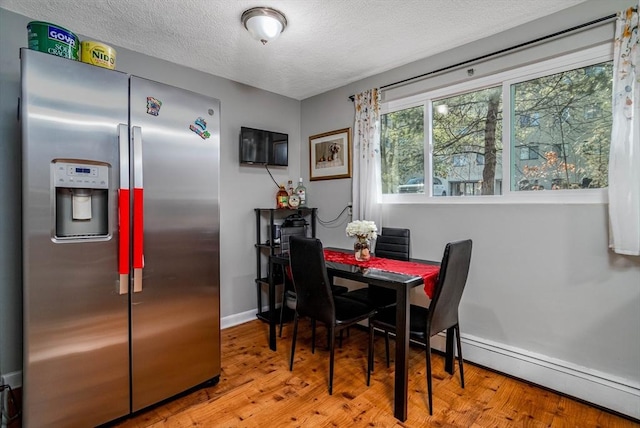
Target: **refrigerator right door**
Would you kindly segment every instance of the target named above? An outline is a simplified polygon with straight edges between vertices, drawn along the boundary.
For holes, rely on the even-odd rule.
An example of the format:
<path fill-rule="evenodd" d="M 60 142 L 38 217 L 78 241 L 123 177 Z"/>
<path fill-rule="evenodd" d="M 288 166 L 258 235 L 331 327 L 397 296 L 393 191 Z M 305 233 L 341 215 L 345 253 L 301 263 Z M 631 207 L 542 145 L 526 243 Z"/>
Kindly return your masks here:
<path fill-rule="evenodd" d="M 215 99 L 141 78 L 130 77 L 130 121 L 132 139 L 133 247 L 134 288 L 131 297 L 132 410 L 136 411 L 220 376 L 219 244 L 219 179 L 220 103 Z"/>

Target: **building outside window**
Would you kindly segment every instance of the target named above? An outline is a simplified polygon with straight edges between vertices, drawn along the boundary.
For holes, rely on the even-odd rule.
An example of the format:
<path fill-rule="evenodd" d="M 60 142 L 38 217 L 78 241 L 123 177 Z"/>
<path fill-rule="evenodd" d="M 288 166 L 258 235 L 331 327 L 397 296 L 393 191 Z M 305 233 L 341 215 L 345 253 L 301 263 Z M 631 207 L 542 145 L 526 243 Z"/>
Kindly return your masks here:
<path fill-rule="evenodd" d="M 432 101 L 434 111 L 431 122 L 433 151 L 432 156 L 432 167 L 436 175 L 445 179 L 450 183 L 460 183 L 459 189 L 450 195 L 495 195 L 495 181 L 502 178 L 502 116 L 501 85 L 465 93 Z M 483 163 L 476 162 L 478 155 L 482 157 Z M 446 105 L 446 109 L 440 108 Z"/>
<path fill-rule="evenodd" d="M 486 196 L 511 195 L 536 190 L 566 190 L 599 189 L 607 187 L 608 162 L 611 128 L 612 65 L 610 49 L 603 47 L 589 49 L 579 54 L 573 54 L 463 84 L 388 103 L 383 109 L 381 120 L 381 143 L 383 194 L 417 193 L 427 197 L 444 195 L 433 191 L 434 182 L 447 183 L 446 196 Z M 415 192 L 405 190 L 419 182 Z"/>
<path fill-rule="evenodd" d="M 521 128 L 522 127 L 529 127 L 540 126 L 540 124 L 539 120 L 540 116 L 538 112 L 533 112 L 535 113 L 527 114 L 521 114 L 519 119 Z"/>
<path fill-rule="evenodd" d="M 531 160 L 538 159 L 539 157 L 539 148 L 537 144 L 534 145 L 522 146 L 518 149 L 520 149 L 520 160 Z"/>
<path fill-rule="evenodd" d="M 611 129 L 611 105 L 612 61 L 595 65 L 598 73 L 591 72 L 594 66 L 581 67 L 525 81 L 512 85 L 512 100 L 515 115 L 526 114 L 534 107 L 540 114 L 540 126 L 534 130 L 527 128 L 514 133 L 512 143 L 514 147 L 525 144 L 533 138 L 538 142 L 540 156 L 536 162 L 528 162 L 531 158 L 523 159 L 522 153 L 519 161 L 513 162 L 512 173 L 512 189 L 520 189 L 516 184 L 523 180 L 536 181 L 546 189 L 554 190 L 583 188 L 583 180 L 589 180 L 591 187 L 603 188 L 607 186 L 608 167 L 608 157 Z M 608 112 L 599 116 L 594 114 L 584 114 L 585 111 L 594 111 Z"/>

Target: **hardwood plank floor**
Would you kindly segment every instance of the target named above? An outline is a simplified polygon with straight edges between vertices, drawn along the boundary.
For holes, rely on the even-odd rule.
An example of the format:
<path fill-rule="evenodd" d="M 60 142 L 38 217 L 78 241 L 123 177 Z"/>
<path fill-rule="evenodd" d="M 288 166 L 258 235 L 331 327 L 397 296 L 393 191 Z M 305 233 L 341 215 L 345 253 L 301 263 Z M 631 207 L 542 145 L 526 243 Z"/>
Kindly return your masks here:
<path fill-rule="evenodd" d="M 393 354 L 391 368 L 386 368 L 383 338 L 375 340 L 375 368 L 370 387 L 366 387 L 366 366 L 367 334 L 365 330 L 353 329 L 336 353 L 333 396 L 328 395 L 328 354 L 324 329 L 319 328 L 315 355 L 310 352 L 310 328 L 307 320 L 300 323 L 293 373 L 289 371 L 291 325 L 285 326 L 282 338 L 278 338 L 278 352 L 268 350 L 267 324 L 256 320 L 222 331 L 222 371 L 219 384 L 201 389 L 113 424 L 119 428 L 164 427 L 415 427 L 435 426 L 440 427 L 640 427 L 637 422 L 603 411 L 580 402 L 470 364 L 465 364 L 465 388 L 461 389 L 458 371 L 452 376 L 444 372 L 444 361 L 441 355 L 433 353 L 433 416 L 429 416 L 427 407 L 424 350 L 412 347 L 410 352 L 408 420 L 403 423 L 393 418 Z"/>

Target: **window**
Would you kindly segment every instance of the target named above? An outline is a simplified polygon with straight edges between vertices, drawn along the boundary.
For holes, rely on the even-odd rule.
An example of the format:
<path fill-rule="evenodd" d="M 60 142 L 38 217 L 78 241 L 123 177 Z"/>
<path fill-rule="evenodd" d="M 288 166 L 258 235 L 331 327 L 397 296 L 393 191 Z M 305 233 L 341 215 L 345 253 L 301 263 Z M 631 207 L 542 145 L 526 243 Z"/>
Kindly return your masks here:
<path fill-rule="evenodd" d="M 404 194 L 413 193 L 417 201 L 437 196 L 450 196 L 439 200 L 451 200 L 456 196 L 512 198 L 518 196 L 540 199 L 540 195 L 563 194 L 565 199 L 569 193 L 554 192 L 578 190 L 585 196 L 585 189 L 601 189 L 607 186 L 608 162 L 611 128 L 611 98 L 612 76 L 611 46 L 600 46 L 535 64 L 443 88 L 384 104 L 381 119 L 381 142 L 383 195 L 400 194 L 384 201 L 401 201 Z"/>
<path fill-rule="evenodd" d="M 602 113 L 601 106 L 591 104 L 593 105 L 586 106 L 584 109 L 584 119 L 587 120 L 592 120 L 601 117 Z"/>
<path fill-rule="evenodd" d="M 512 162 L 512 191 L 549 189 L 553 190 L 585 188 L 582 180 L 588 180 L 591 188 L 607 187 L 608 160 L 611 126 L 611 98 L 612 62 L 595 65 L 598 72 L 592 72 L 594 66 L 576 68 L 513 84 L 511 89 L 514 112 L 527 112 L 533 109 L 540 113 L 540 127 L 534 131 L 520 129 L 512 135 L 512 148 L 520 147 L 520 157 Z M 540 157 L 533 163 L 529 144 L 533 137 L 538 144 Z M 539 187 L 518 185 L 524 180 L 535 184 Z M 602 115 L 584 114 L 588 112 L 610 112 Z"/>
<path fill-rule="evenodd" d="M 523 127 L 531 127 L 538 126 L 540 125 L 539 120 L 539 113 L 535 112 L 536 113 L 528 114 L 522 114 L 519 116 L 520 126 Z"/>
<path fill-rule="evenodd" d="M 450 183 L 453 190 L 452 195 L 455 196 L 468 196 L 479 195 L 482 191 L 482 183 L 478 181 L 462 181 Z"/>
<path fill-rule="evenodd" d="M 454 167 L 460 167 L 465 166 L 468 164 L 467 160 L 468 160 L 466 155 L 462 154 L 457 154 L 452 156 L 453 164 Z"/>
<path fill-rule="evenodd" d="M 458 186 L 458 191 L 450 194 L 479 195 L 494 195 L 496 190 L 495 181 L 501 179 L 502 169 L 502 109 L 501 86 L 495 86 L 433 101 L 432 135 L 433 147 L 433 168 L 437 176 L 442 177 L 451 183 L 464 183 L 463 187 Z M 439 113 L 441 104 L 447 106 L 446 114 Z"/>
<path fill-rule="evenodd" d="M 591 77 L 599 75 L 603 73 L 605 73 L 605 69 L 606 68 L 601 65 L 595 65 L 591 66 L 584 67 L 584 71 L 586 75 Z"/>
<path fill-rule="evenodd" d="M 538 156 L 538 151 L 539 149 L 537 144 L 535 145 L 524 146 L 520 147 L 520 160 L 529 160 L 538 159 L 539 155 Z"/>
<path fill-rule="evenodd" d="M 383 115 L 381 119 L 381 142 L 380 140 L 382 179 L 382 194 L 405 193 L 424 193 L 425 162 L 424 157 L 425 136 L 424 129 L 424 107 L 421 105 L 403 109 Z"/>

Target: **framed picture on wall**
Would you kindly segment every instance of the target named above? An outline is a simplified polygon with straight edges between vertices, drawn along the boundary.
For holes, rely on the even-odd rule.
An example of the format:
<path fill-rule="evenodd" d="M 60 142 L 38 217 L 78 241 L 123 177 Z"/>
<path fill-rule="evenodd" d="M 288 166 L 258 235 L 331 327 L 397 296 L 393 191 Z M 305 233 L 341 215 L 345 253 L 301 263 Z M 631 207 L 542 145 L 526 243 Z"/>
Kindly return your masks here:
<path fill-rule="evenodd" d="M 352 173 L 352 167 L 351 128 L 337 130 L 315 135 L 309 137 L 310 149 L 310 181 L 319 180 L 343 178 L 350 178 Z"/>

